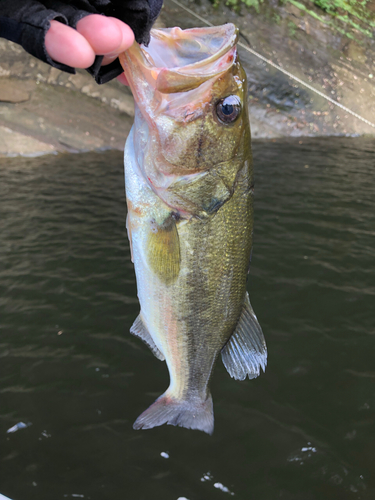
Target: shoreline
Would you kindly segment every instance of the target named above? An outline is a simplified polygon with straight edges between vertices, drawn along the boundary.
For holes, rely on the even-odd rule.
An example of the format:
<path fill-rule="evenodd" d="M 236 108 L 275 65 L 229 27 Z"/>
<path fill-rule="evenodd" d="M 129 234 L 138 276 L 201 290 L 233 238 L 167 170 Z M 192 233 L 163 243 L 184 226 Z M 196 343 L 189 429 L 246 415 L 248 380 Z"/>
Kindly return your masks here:
<path fill-rule="evenodd" d="M 5 157 L 114 149 L 122 150 L 133 122 L 134 104 L 130 90 L 116 81 L 100 86 L 84 70 L 78 70 L 76 76 L 61 72 L 35 59 L 13 43 L 0 39 L 0 156 Z M 260 12 L 245 8 L 238 14 L 224 6 L 213 7 L 209 0 L 202 0 L 199 4 L 189 0 L 184 0 L 184 5 L 198 15 L 218 25 L 227 22 L 234 22 L 251 47 L 289 72 L 370 121 L 375 114 L 375 77 L 374 54 L 374 40 L 354 41 L 338 35 L 309 14 L 303 14 L 291 3 L 276 6 L 267 0 L 261 6 Z M 375 137 L 375 129 L 353 117 L 240 47 L 239 54 L 248 76 L 249 113 L 253 140 L 268 140 L 295 137 Z M 166 0 L 155 27 L 180 26 L 184 29 L 205 24 L 180 8 L 171 0 Z"/>
<path fill-rule="evenodd" d="M 375 140 L 374 136 L 370 135 L 343 135 L 319 136 L 313 135 L 315 136 L 283 137 L 274 137 L 252 138 L 251 143 L 255 145 L 266 143 L 278 143 L 296 145 L 296 144 L 305 145 L 315 141 L 321 143 L 322 140 L 333 141 L 362 141 L 366 142 Z M 5 155 L 0 153 L 0 164 L 2 160 L 20 158 L 26 159 L 28 158 L 32 159 L 40 157 L 44 157 L 50 155 L 55 156 L 74 155 L 97 154 L 104 154 L 117 151 L 123 154 L 124 147 L 120 148 L 108 146 L 101 148 L 76 150 L 72 151 L 66 150 L 61 150 L 39 151 L 31 153 L 12 153 Z"/>

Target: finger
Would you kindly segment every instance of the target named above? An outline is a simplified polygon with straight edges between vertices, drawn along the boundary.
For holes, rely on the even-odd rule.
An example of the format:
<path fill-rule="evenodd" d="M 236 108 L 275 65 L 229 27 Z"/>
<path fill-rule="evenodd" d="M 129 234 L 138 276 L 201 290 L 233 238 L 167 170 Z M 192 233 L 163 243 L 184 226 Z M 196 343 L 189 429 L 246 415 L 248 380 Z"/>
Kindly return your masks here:
<path fill-rule="evenodd" d="M 87 68 L 91 66 L 95 59 L 95 54 L 91 46 L 88 42 L 82 35 L 72 28 L 52 19 L 50 26 L 45 38 L 45 44 L 47 52 L 54 61 L 76 68 Z"/>
<path fill-rule="evenodd" d="M 122 41 L 119 47 L 118 47 L 115 52 L 117 57 L 118 54 L 123 52 L 132 46 L 135 40 L 134 34 L 132 30 L 129 26 L 118 19 L 116 18 L 109 18 L 115 23 L 116 23 L 121 30 L 122 34 Z"/>
<path fill-rule="evenodd" d="M 107 55 L 117 57 L 117 54 L 127 49 L 134 42 L 134 35 L 129 26 L 115 18 L 107 17 L 96 14 L 92 14 L 80 20 L 77 24 L 77 30 L 81 35 L 85 37 L 97 55 Z"/>
<path fill-rule="evenodd" d="M 102 62 L 101 66 L 105 66 L 111 63 L 117 58 L 117 54 L 113 56 L 104 56 Z"/>

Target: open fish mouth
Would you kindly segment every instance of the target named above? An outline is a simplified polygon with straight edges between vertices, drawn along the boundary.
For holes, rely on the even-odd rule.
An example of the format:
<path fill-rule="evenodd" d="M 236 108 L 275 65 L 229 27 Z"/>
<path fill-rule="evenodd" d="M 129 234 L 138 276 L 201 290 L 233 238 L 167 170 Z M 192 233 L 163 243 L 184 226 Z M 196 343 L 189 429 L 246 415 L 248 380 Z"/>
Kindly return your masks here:
<path fill-rule="evenodd" d="M 147 77 L 148 82 L 156 90 L 164 94 L 183 92 L 196 88 L 206 81 L 227 71 L 233 63 L 235 52 L 235 47 L 238 37 L 238 30 L 232 23 L 221 26 L 208 28 L 198 28 L 183 30 L 178 27 L 163 29 L 151 29 L 151 40 L 148 47 L 140 46 L 136 43 L 120 57 L 126 75 L 133 92 L 136 82 L 132 75 L 131 68 L 135 65 L 142 69 L 143 74 Z"/>

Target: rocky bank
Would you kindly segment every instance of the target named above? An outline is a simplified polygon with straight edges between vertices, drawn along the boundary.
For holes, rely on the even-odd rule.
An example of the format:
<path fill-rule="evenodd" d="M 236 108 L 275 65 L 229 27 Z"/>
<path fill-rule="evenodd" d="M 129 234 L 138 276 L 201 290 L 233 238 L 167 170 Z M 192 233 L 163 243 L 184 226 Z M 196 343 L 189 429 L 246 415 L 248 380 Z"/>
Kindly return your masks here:
<path fill-rule="evenodd" d="M 122 149 L 133 120 L 134 106 L 131 94 L 128 89 L 116 81 L 100 86 L 84 71 L 78 71 L 76 75 L 63 73 L 40 62 L 12 43 L 0 39 L 0 155 L 32 155 L 67 151 L 74 152 L 113 148 Z M 182 4 L 213 24 L 233 22 L 240 28 L 242 43 L 371 122 L 375 123 L 375 33 L 370 16 L 369 28 L 353 22 L 344 29 L 332 24 L 332 17 L 314 5 L 290 0 L 282 3 L 271 0 L 249 7 L 237 3 L 234 11 L 220 2 L 215 6 L 207 0 L 198 2 L 182 0 Z M 265 138 L 334 135 L 375 135 L 375 128 L 337 107 L 241 47 L 240 55 L 248 76 L 249 86 L 249 104 L 253 138 Z M 158 22 L 158 27 L 177 26 L 184 28 L 204 26 L 204 22 L 198 19 L 171 0 L 166 0 Z M 375 11 L 375 1 L 370 0 L 366 7 Z"/>

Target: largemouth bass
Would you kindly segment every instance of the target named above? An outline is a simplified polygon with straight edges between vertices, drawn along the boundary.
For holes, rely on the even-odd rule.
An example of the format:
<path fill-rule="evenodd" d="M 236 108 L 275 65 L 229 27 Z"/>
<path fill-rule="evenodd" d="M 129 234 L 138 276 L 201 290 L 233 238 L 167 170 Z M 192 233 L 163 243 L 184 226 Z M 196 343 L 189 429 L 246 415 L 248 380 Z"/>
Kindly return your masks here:
<path fill-rule="evenodd" d="M 134 44 L 120 59 L 136 102 L 135 121 L 125 146 L 125 179 L 128 210 L 127 227 L 135 270 L 141 310 L 130 331 L 144 341 L 158 358 L 166 361 L 170 376 L 170 387 L 135 422 L 134 429 L 150 428 L 167 423 L 212 433 L 214 425 L 212 400 L 208 384 L 219 353 L 231 377 L 240 380 L 257 377 L 266 366 L 267 352 L 263 334 L 250 303 L 246 287 L 252 244 L 253 218 L 253 174 L 248 113 L 246 76 L 238 58 L 236 46 L 238 34 L 233 23 L 218 27 L 183 30 L 177 28 L 152 30 L 148 48 Z"/>

